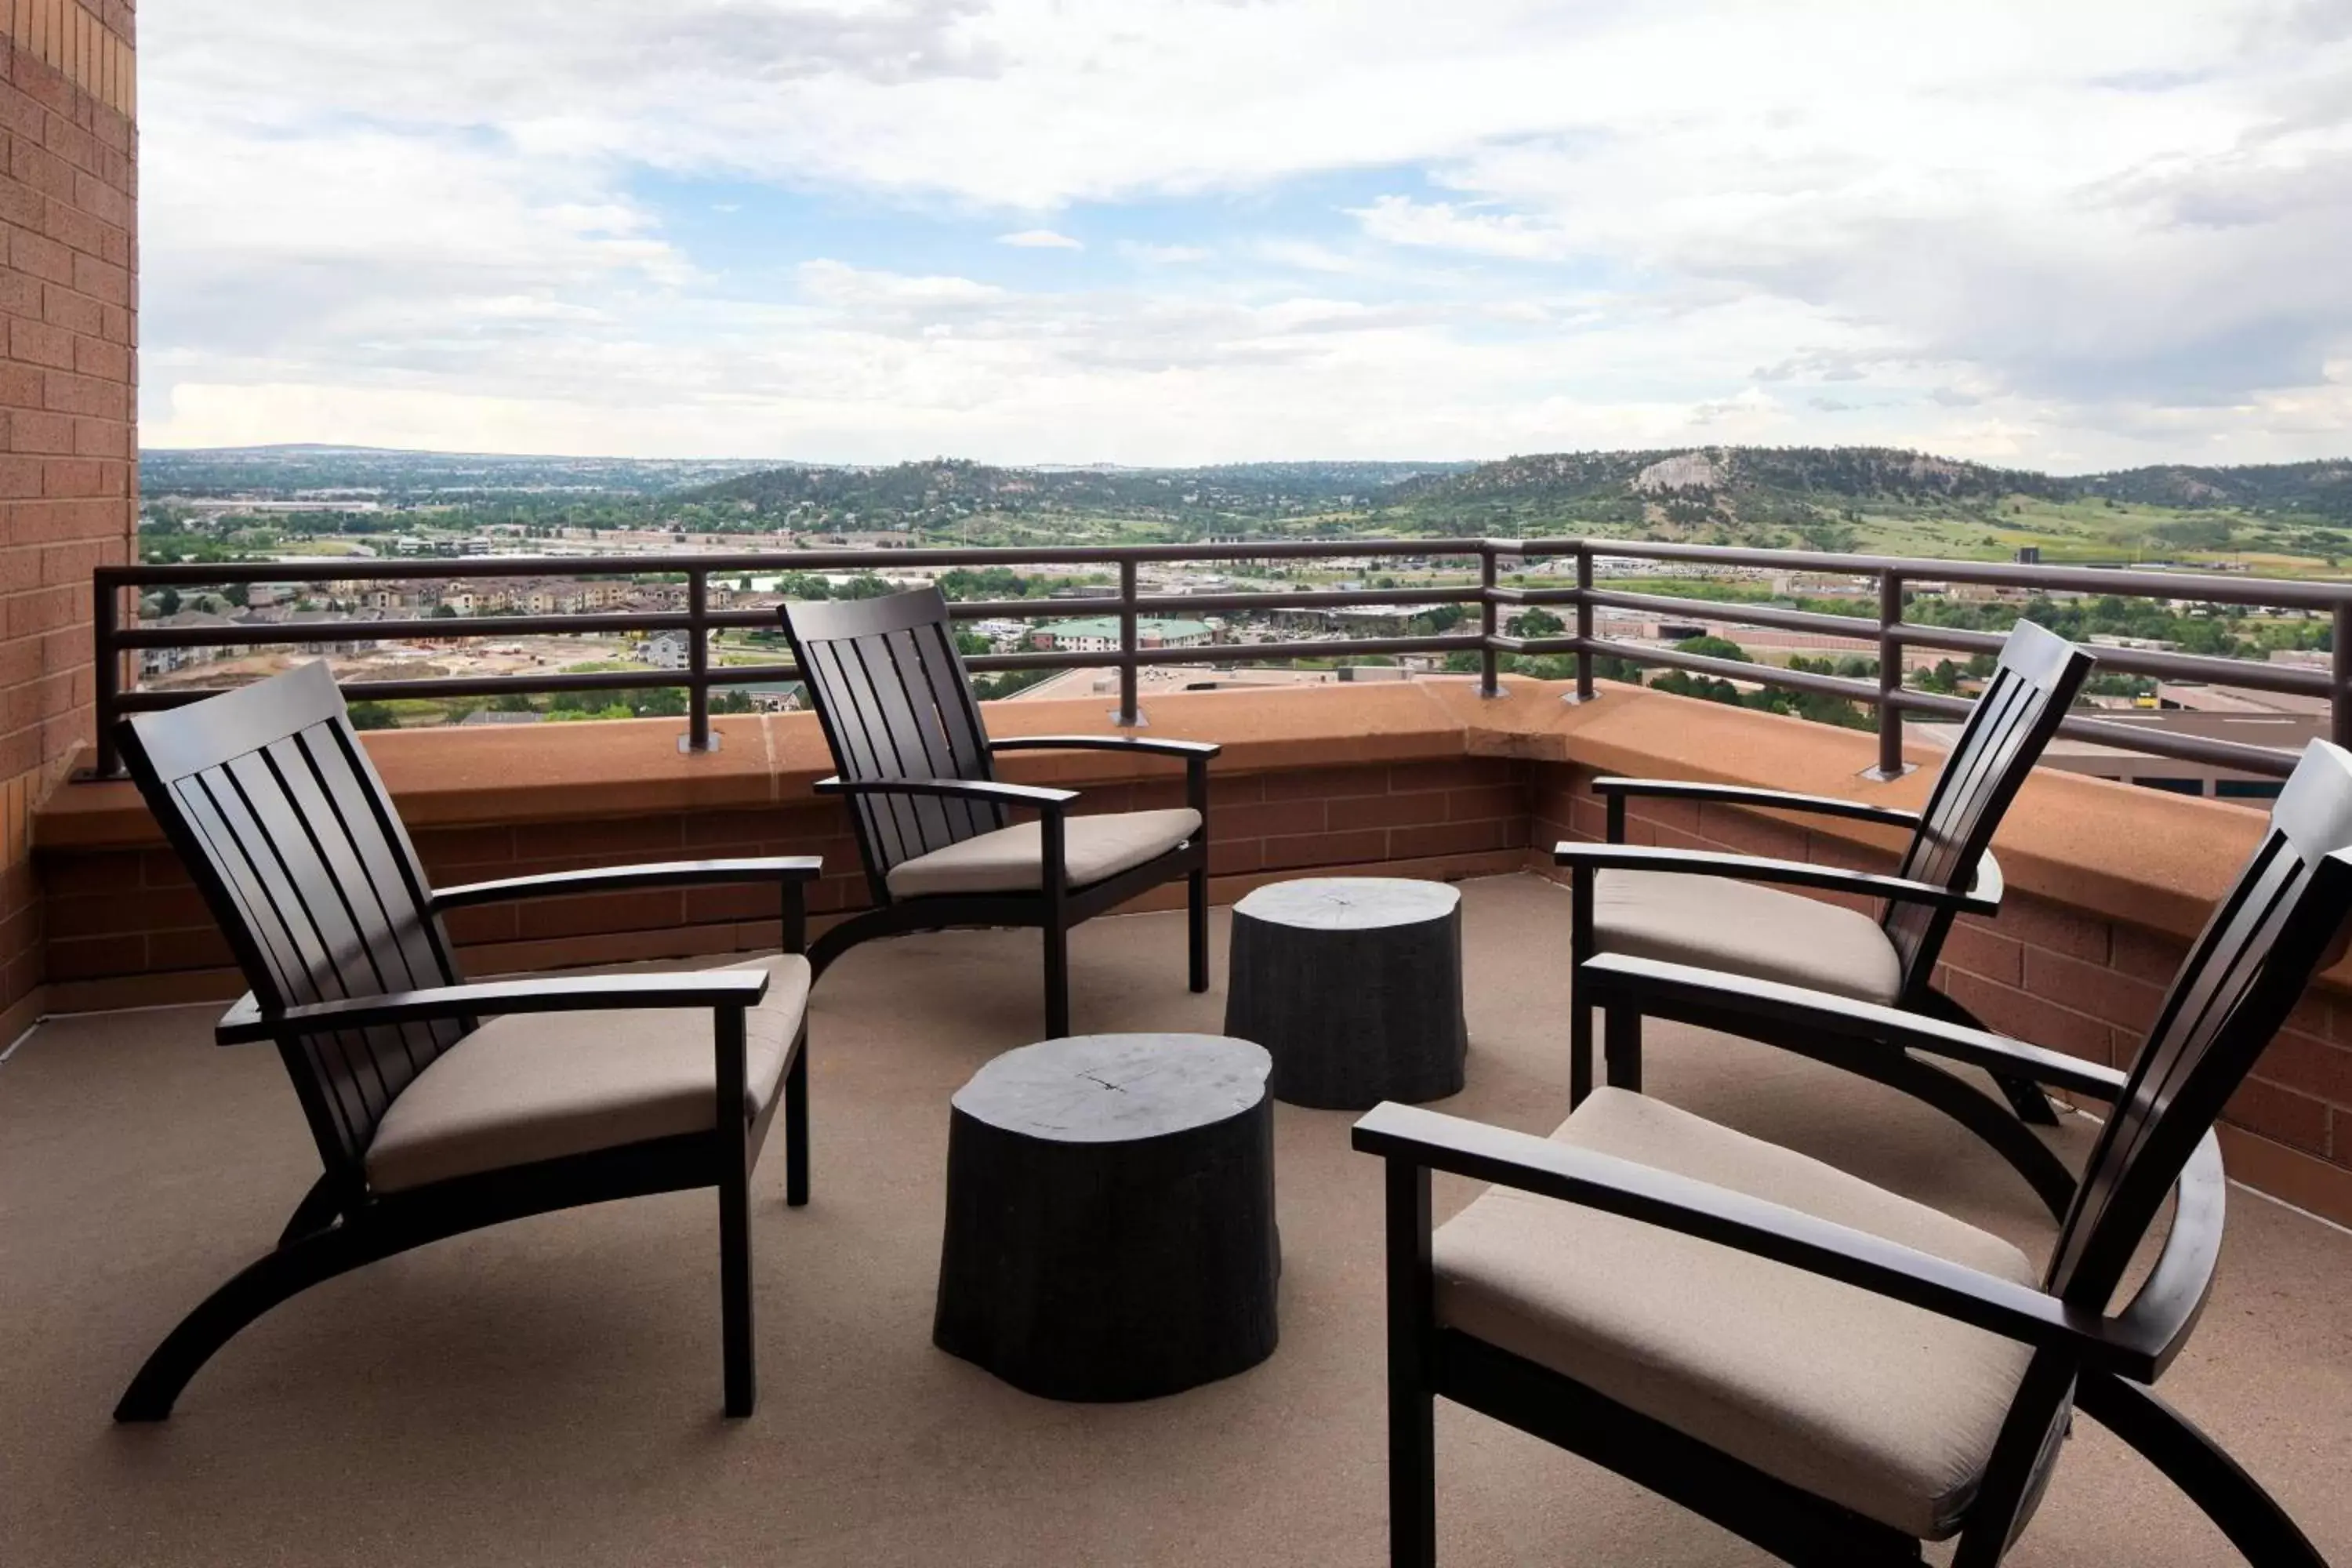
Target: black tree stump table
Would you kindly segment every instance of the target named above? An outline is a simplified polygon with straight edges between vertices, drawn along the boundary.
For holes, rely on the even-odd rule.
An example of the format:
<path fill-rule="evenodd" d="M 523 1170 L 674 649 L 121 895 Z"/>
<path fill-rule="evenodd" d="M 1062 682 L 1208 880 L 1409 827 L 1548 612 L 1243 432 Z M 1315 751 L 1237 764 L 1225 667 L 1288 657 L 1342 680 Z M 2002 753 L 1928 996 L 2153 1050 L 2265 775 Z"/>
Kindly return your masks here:
<path fill-rule="evenodd" d="M 986 1065 L 952 1098 L 945 1222 L 934 1342 L 1032 1394 L 1072 1401 L 1135 1400 L 1162 1395 L 1238 1373 L 1267 1358 L 1277 1344 L 1276 1286 L 1279 1271 L 1266 1052 L 1246 1040 L 1173 1033 L 1063 1037 L 1013 1050 Z"/>
<path fill-rule="evenodd" d="M 1226 1033 L 1265 1045 L 1272 1058 L 1271 1091 L 1281 1101 L 1311 1108 L 1362 1110 L 1387 1100 L 1414 1102 L 1449 1096 L 1463 1089 L 1467 1043 L 1463 1005 L 1459 889 L 1443 883 L 1388 878 L 1329 878 L 1270 884 L 1247 895 L 1233 907 Z"/>

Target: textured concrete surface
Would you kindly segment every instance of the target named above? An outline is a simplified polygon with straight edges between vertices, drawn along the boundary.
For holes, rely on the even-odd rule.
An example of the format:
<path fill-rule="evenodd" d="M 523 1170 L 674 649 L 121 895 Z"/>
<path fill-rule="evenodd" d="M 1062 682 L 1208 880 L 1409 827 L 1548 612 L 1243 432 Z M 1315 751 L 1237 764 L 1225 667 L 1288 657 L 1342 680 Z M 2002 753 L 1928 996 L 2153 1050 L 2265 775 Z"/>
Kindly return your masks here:
<path fill-rule="evenodd" d="M 1025 1397 L 929 1345 L 949 1094 L 985 1059 L 1039 1033 L 1034 935 L 958 932 L 865 947 L 824 979 L 814 1013 L 814 1203 L 787 1212 L 772 1149 L 754 1199 L 762 1407 L 749 1423 L 719 1418 L 714 1203 L 707 1194 L 636 1201 L 519 1223 L 397 1258 L 299 1297 L 232 1342 L 160 1428 L 116 1429 L 107 1411 L 148 1348 L 203 1293 L 272 1240 L 315 1165 L 274 1055 L 211 1048 L 205 1008 L 52 1022 L 0 1068 L 0 1559 L 13 1567 L 88 1563 L 1372 1563 L 1384 1560 L 1380 1189 L 1376 1165 L 1347 1149 L 1348 1114 L 1276 1108 L 1284 1342 L 1266 1364 L 1224 1383 L 1135 1406 L 1065 1406 Z M 2195 1341 L 2162 1387 L 2268 1483 L 2331 1557 L 2351 1556 L 2352 1237 L 2239 1192 L 2219 1287 Z M 1769 1049 L 1685 1030 L 1655 1030 L 1650 1088 L 1678 1104 L 1831 1160 L 2046 1252 L 2053 1227 L 2008 1169 L 1928 1110 Z M 1591 1467 L 1465 1411 L 1440 1408 L 1441 1536 L 1446 1563 L 1732 1564 L 1762 1561 L 1746 1545 Z M 1468 884 L 1469 1088 L 1447 1110 L 1538 1131 L 1565 1112 L 1566 894 L 1531 877 Z M 2137 1459 L 2081 1419 L 2045 1505 L 2011 1561 L 2038 1566 L 2233 1563 L 2221 1539 Z M 1185 994 L 1179 916 L 1098 921 L 1075 937 L 1076 1026 L 1216 1030 L 1223 996 Z M 1446 1181 L 1438 1202 L 1449 1213 L 1475 1189 Z M 2075 1121 L 2060 1136 L 2078 1159 L 2091 1130 Z"/>

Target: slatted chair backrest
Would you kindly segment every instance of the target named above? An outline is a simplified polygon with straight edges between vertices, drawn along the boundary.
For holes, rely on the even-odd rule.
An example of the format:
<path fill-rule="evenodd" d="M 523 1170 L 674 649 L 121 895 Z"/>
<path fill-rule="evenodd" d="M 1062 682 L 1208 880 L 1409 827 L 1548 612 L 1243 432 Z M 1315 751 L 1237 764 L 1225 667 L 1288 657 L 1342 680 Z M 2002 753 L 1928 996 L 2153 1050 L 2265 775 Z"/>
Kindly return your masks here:
<path fill-rule="evenodd" d="M 1898 873 L 1906 879 L 1958 889 L 1969 884 L 2001 818 L 2065 716 L 2094 661 L 2090 654 L 2030 621 L 2015 624 L 1932 792 Z M 1891 902 L 1881 921 L 1901 961 L 1905 993 L 1912 995 L 1927 986 L 1953 914 L 1913 902 Z"/>
<path fill-rule="evenodd" d="M 394 805 L 348 720 L 342 697 L 323 661 L 194 704 L 127 720 L 121 728 L 121 752 L 152 813 L 205 898 L 257 1001 L 272 1008 L 453 984 L 462 979 L 430 900 L 430 889 Z M 446 1022 L 349 1031 L 281 1042 L 281 1050 L 328 1169 L 354 1175 L 383 1112 L 425 1067 L 467 1032 L 467 1026 Z"/>
<path fill-rule="evenodd" d="M 992 768 L 978 706 L 950 626 L 947 600 L 935 589 L 921 589 L 873 599 L 787 604 L 782 610 L 783 625 L 824 728 L 839 774 L 846 780 L 992 779 Z M 878 900 L 887 897 L 881 881 L 893 866 L 1008 824 L 1004 809 L 992 803 L 928 797 L 858 796 L 852 805 L 865 865 Z"/>
<path fill-rule="evenodd" d="M 2352 904 L 2352 752 L 2315 740 L 2276 801 L 2266 835 L 2184 961 L 2092 1154 L 2051 1263 L 2046 1288 L 2075 1304 L 2105 1309 L 2188 1161 L 2318 971 L 2341 952 Z"/>
<path fill-rule="evenodd" d="M 2086 1312 L 2106 1314 L 2168 1196 L 2234 1091 L 2284 1023 L 2315 972 L 2341 953 L 2352 901 L 2352 753 L 2315 740 L 2281 795 L 2266 835 L 2185 960 L 2093 1151 L 2044 1277 L 2044 1289 Z M 2031 1519 L 2054 1467 L 2073 1405 L 2077 1371 L 2063 1352 L 2045 1350 L 2035 1355 L 2011 1406 L 1958 1560 L 1990 1563 L 1997 1554 L 1973 1555 L 1977 1540 L 2011 1543 Z M 2191 1323 L 2210 1281 L 2209 1250 L 2201 1276 L 2194 1266 L 2165 1283 L 2163 1310 Z M 2218 1248 L 2218 1235 L 2192 1244 Z"/>

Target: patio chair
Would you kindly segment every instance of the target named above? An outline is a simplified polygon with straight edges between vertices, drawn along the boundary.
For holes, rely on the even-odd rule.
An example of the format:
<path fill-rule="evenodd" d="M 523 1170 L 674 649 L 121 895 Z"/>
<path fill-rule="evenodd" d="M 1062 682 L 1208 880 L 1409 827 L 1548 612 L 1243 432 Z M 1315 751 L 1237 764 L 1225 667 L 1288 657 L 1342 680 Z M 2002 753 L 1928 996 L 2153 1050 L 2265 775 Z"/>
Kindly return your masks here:
<path fill-rule="evenodd" d="M 2063 720 L 2094 661 L 2091 655 L 2029 621 L 2016 623 L 1922 811 L 1730 784 L 1604 776 L 1593 784 L 1606 802 L 1606 844 L 1559 843 L 1554 860 L 1571 870 L 1571 952 L 1577 984 L 1597 955 L 1617 953 L 1694 964 L 1832 993 L 1981 1028 L 1979 1021 L 1932 984 L 1937 963 L 1956 914 L 1998 912 L 2004 885 L 1989 846 L 2006 811 Z M 2038 1087 L 2016 1074 L 1995 1073 L 2008 1110 L 1962 1079 L 1911 1054 L 1837 1047 L 1755 1006 L 1731 1009 L 1712 1026 L 1837 1064 L 1910 1093 L 1968 1126 L 2018 1169 L 2053 1214 L 2063 1216 L 2074 1189 L 2071 1173 L 2023 1123 L 2055 1125 L 2055 1117 Z M 1625 845 L 1625 801 L 1632 796 L 1780 810 L 1874 822 L 1910 830 L 1911 839 L 1892 876 L 1731 853 Z M 1603 1010 L 1607 1082 L 1635 1090 L 1643 1086 L 1639 1016 L 1623 1007 Z M 1592 990 L 1579 988 L 1570 1005 L 1571 1108 L 1592 1086 Z M 1885 900 L 1880 917 L 1785 889 L 1809 888 Z"/>
<path fill-rule="evenodd" d="M 1222 749 L 1207 742 L 1124 736 L 1056 735 L 990 740 L 951 631 L 947 600 L 935 588 L 865 600 L 786 604 L 780 614 L 839 773 L 814 788 L 848 799 L 874 908 L 834 925 L 815 941 L 809 957 L 817 974 L 855 944 L 892 933 L 964 927 L 1038 927 L 1044 934 L 1046 1035 L 1068 1035 L 1067 938 L 1070 928 L 1170 879 L 1187 878 L 1189 984 L 1194 993 L 1208 989 L 1208 763 Z M 1001 752 L 1084 749 L 1175 758 L 1187 765 L 1185 807 L 1075 816 L 1078 792 L 998 782 L 992 759 Z M 1035 811 L 1038 820 L 1009 825 L 1009 811 Z"/>
<path fill-rule="evenodd" d="M 269 1309 L 312 1285 L 394 1253 L 509 1219 L 612 1199 L 702 1187 L 718 1189 L 725 1411 L 748 1416 L 755 1405 L 749 1179 L 779 1107 L 784 1121 L 787 1204 L 806 1202 L 808 1180 L 803 885 L 819 872 L 816 858 L 714 860 L 577 870 L 432 889 L 323 662 L 121 727 L 121 753 L 152 811 L 215 916 L 250 989 L 219 1021 L 218 1044 L 275 1043 L 324 1166 L 272 1250 L 223 1285 L 173 1329 L 139 1372 L 114 1413 L 123 1422 L 163 1419 L 191 1376 L 229 1339 Z M 781 889 L 783 953 L 719 970 L 466 981 L 440 919 L 446 910 L 505 900 L 746 881 Z"/>
<path fill-rule="evenodd" d="M 2222 1240 L 2225 1180 L 2213 1122 L 2319 968 L 2341 955 L 2352 893 L 2352 753 L 2315 741 L 2275 805 L 2268 833 L 2191 950 L 2128 1074 L 1895 1007 L 1644 958 L 1601 955 L 1585 974 L 1610 1005 L 1664 1018 L 1707 1020 L 1744 994 L 1822 1038 L 1921 1053 L 2017 1075 L 2111 1107 L 2048 1266 L 2038 1271 L 2008 1242 L 1822 1163 L 1622 1089 L 1597 1089 L 1547 1139 L 1387 1103 L 1358 1121 L 1354 1146 L 1386 1160 L 1392 1563 L 1419 1567 L 1434 1558 L 1433 1397 L 1442 1394 L 1573 1451 L 1799 1564 L 1917 1564 L 1921 1541 L 1959 1537 L 1954 1568 L 1990 1568 L 2021 1531 L 2043 1493 L 2074 1408 L 2105 1425 L 2183 1489 L 2252 1563 L 2320 1565 L 2323 1560 L 2266 1492 L 2149 1388 L 2183 1349 L 2210 1289 Z M 1432 1170 L 1496 1184 L 1432 1236 Z M 2174 1213 L 2151 1268 L 2132 1272 L 2169 1193 Z"/>

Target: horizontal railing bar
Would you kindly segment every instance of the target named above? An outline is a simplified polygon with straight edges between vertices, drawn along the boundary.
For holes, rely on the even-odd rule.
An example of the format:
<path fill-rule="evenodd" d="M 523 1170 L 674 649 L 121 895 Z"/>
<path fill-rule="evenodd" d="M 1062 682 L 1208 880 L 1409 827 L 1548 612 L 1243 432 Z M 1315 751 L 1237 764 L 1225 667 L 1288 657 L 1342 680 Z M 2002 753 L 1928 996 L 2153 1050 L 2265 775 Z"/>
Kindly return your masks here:
<path fill-rule="evenodd" d="M 700 679 L 685 669 L 436 678 L 401 680 L 352 680 L 341 683 L 341 689 L 352 700 L 410 699 L 592 690 L 719 689 L 803 680 L 803 675 L 790 662 L 751 666 L 714 666 Z M 1478 635 L 1304 640 L 1257 644 L 1227 644 L 1138 650 L 1131 656 L 1139 665 L 1224 665 L 1265 660 L 1360 655 L 1475 651 L 1485 646 Z M 1115 668 L 1123 657 L 1116 652 L 1039 651 L 971 656 L 963 661 L 973 671 Z M 221 693 L 227 687 L 133 690 L 120 695 L 117 706 L 121 711 L 154 711 Z"/>
<path fill-rule="evenodd" d="M 691 614 L 682 611 L 610 615 L 465 616 L 374 621 L 348 618 L 312 622 L 240 623 L 214 626 L 125 626 L 115 631 L 115 641 L 123 647 L 205 647 L 310 642 L 346 642 L 383 637 L 425 640 L 493 639 L 504 637 L 551 635 L 602 635 L 691 628 Z M 775 618 L 772 611 L 760 624 L 773 626 Z"/>
<path fill-rule="evenodd" d="M 2285 778 L 2294 770 L 2300 752 L 2129 725 L 2107 721 L 2070 717 L 2060 725 L 2060 735 L 2107 745 L 2125 752 L 2147 753 Z"/>
<path fill-rule="evenodd" d="M 1577 603 L 1584 595 L 1584 591 L 1573 586 L 1538 589 L 1498 586 L 1483 592 L 1496 604 L 1516 605 L 1539 605 Z"/>
<path fill-rule="evenodd" d="M 378 558 L 299 562 L 186 563 L 110 565 L 92 569 L 99 582 L 120 585 L 358 580 L 485 578 L 496 580 L 568 575 L 657 577 L 691 574 L 821 573 L 890 566 L 1116 565 L 1125 561 L 1168 562 L 1366 557 L 1479 557 L 1484 542 L 1474 539 L 1390 540 L 1239 542 L 1182 544 L 893 549 L 739 552 L 687 552 L 667 555 Z"/>
<path fill-rule="evenodd" d="M 1880 699 L 1879 688 L 1871 682 L 1662 648 L 1606 637 L 1591 637 L 1587 651 L 1601 655 L 1614 655 L 1640 664 L 1663 666 L 1738 681 L 1783 688 L 1873 704 Z M 1574 647 L 1576 639 L 1560 639 Z"/>
<path fill-rule="evenodd" d="M 1594 605 L 1654 611 L 1662 615 L 1834 636 L 1858 642 L 1875 644 L 1879 634 L 1876 620 L 1746 603 L 1734 604 L 1597 589 L 1587 595 Z"/>
<path fill-rule="evenodd" d="M 693 685 L 687 671 L 648 670 L 492 677 L 446 677 L 389 680 L 356 680 L 340 683 L 341 691 L 351 700 L 381 700 L 574 691 L 687 689 Z M 123 711 L 158 710 L 218 694 L 227 687 L 137 689 L 121 694 L 116 704 Z"/>
<path fill-rule="evenodd" d="M 1479 602 L 1485 591 L 1475 584 L 1461 585 L 1391 589 L 1278 591 L 1204 595 L 1139 595 L 1135 604 L 1139 612 L 1160 615 L 1196 611 L 1203 613 L 1258 609 L 1267 610 Z"/>
<path fill-rule="evenodd" d="M 2292 580 L 2124 569 L 1958 562 L 1931 559 L 1588 538 L 1488 541 L 1489 548 L 1505 554 L 1572 555 L 1580 552 L 1639 560 L 1684 561 L 1875 578 L 1892 571 L 1906 583 L 1951 583 L 2044 589 L 2119 596 L 2320 609 L 2352 601 L 2352 584 L 2322 584 Z"/>
<path fill-rule="evenodd" d="M 2095 657 L 2098 673 L 2123 673 L 2326 698 L 2333 689 L 2329 675 L 2325 670 L 2244 658 L 2186 654 L 2168 650 L 2143 650 L 2092 643 L 2086 649 Z M 2005 641 L 2002 634 L 1906 623 L 1891 629 L 1896 639 L 1906 645 L 1931 647 L 1971 653 L 1997 654 Z"/>
<path fill-rule="evenodd" d="M 1886 629 L 1886 635 L 1900 644 L 1974 654 L 1981 652 L 1997 655 L 2006 641 L 2005 634 L 1916 623 L 1902 623 Z"/>
<path fill-rule="evenodd" d="M 2326 698 L 2333 684 L 2326 670 L 2251 660 L 2183 654 L 2166 650 L 2140 650 L 2094 645 L 2088 649 L 2097 659 L 2097 672 L 2118 672 L 2195 683 L 2226 685 Z"/>

